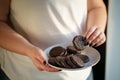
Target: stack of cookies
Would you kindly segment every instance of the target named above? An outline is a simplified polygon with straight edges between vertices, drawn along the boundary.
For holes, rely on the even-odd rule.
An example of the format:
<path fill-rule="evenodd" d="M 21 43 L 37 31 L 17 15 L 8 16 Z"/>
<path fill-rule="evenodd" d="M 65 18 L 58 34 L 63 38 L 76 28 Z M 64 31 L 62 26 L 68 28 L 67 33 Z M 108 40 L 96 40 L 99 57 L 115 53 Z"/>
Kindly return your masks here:
<path fill-rule="evenodd" d="M 89 57 L 87 55 L 83 54 L 81 54 L 81 50 L 85 49 L 85 48 L 88 44 L 84 37 L 80 35 L 76 36 L 73 38 L 73 46 L 68 46 L 65 48 L 64 48 L 60 46 L 53 47 L 50 51 L 49 54 L 50 57 L 49 57 L 48 61 L 50 64 L 58 67 L 71 69 L 80 68 L 84 67 L 85 66 L 83 65 L 89 61 Z"/>

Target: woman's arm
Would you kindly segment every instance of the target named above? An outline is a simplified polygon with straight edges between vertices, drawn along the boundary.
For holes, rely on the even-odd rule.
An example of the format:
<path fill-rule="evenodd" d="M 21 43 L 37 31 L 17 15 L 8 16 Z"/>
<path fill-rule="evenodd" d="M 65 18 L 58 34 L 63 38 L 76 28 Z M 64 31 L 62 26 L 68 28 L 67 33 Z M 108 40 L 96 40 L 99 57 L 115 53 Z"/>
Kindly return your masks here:
<path fill-rule="evenodd" d="M 45 60 L 43 53 L 41 49 L 33 45 L 25 38 L 16 32 L 7 24 L 9 12 L 10 6 L 10 0 L 0 0 L 0 47 L 4 48 L 11 51 L 15 52 L 19 54 L 27 56 L 32 60 L 35 65 L 39 70 L 43 70 L 56 71 L 56 69 L 54 69 L 47 65 L 44 65 L 43 63 Z"/>
<path fill-rule="evenodd" d="M 107 14 L 105 5 L 103 1 L 104 0 L 88 0 L 88 12 L 87 27 L 87 31 L 85 36 L 86 36 L 88 42 L 93 46 L 96 45 L 94 46 L 98 46 L 104 43 L 106 39 L 104 31 L 105 31 L 107 18 Z"/>
<path fill-rule="evenodd" d="M 7 24 L 9 12 L 10 0 L 0 0 L 0 47 L 7 49 L 11 51 L 19 53 L 23 55 L 27 55 L 27 52 L 30 50 L 32 49 L 28 49 L 32 47 L 32 45 L 20 35 L 10 28 L 11 27 Z"/>

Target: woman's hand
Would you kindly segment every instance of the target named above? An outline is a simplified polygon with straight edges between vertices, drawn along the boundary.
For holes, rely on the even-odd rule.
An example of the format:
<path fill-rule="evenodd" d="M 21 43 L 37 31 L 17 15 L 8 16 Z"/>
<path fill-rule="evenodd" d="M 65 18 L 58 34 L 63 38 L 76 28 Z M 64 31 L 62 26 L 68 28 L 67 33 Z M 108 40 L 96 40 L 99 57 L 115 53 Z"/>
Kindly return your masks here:
<path fill-rule="evenodd" d="M 96 47 L 102 44 L 106 41 L 106 37 L 104 32 L 100 27 L 94 26 L 92 27 L 90 27 L 90 30 L 89 28 L 85 36 L 87 41 L 88 41 L 91 46 L 96 46 Z"/>
<path fill-rule="evenodd" d="M 44 55 L 43 51 L 39 48 L 37 47 L 33 47 L 30 51 L 32 52 L 28 52 L 27 55 L 32 61 L 35 66 L 41 71 L 45 71 L 54 72 L 60 71 L 56 69 L 48 65 L 48 64 L 44 56 Z"/>

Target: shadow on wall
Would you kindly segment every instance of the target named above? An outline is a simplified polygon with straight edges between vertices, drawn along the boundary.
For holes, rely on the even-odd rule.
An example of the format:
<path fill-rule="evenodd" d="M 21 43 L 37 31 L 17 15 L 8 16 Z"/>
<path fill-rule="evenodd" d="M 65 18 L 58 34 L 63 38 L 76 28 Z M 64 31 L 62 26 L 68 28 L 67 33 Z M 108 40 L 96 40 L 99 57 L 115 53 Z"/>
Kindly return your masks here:
<path fill-rule="evenodd" d="M 105 64 L 106 60 L 105 62 L 106 58 L 106 43 L 102 44 L 102 45 L 98 47 L 93 47 L 96 49 L 100 52 L 101 56 L 101 59 L 99 63 L 95 66 L 93 68 L 94 80 L 105 80 Z M 104 0 L 105 6 L 106 4 L 107 12 L 108 10 L 108 0 Z M 106 30 L 105 33 L 107 33 Z M 106 26 L 107 26 L 107 25 L 106 24 Z M 107 31 L 107 28 L 106 29 Z M 107 34 L 106 35 L 107 37 Z"/>

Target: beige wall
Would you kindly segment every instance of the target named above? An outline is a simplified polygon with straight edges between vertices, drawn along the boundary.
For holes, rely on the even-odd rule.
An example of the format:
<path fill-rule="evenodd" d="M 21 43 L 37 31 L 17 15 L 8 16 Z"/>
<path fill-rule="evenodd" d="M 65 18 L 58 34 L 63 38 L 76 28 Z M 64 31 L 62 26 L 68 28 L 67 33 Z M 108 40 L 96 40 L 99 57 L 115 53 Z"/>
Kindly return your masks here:
<path fill-rule="evenodd" d="M 104 80 L 120 80 L 120 0 L 109 0 L 108 15 L 108 22 L 107 37 L 107 46 L 106 50 L 107 48 L 106 61 L 106 79 Z"/>

